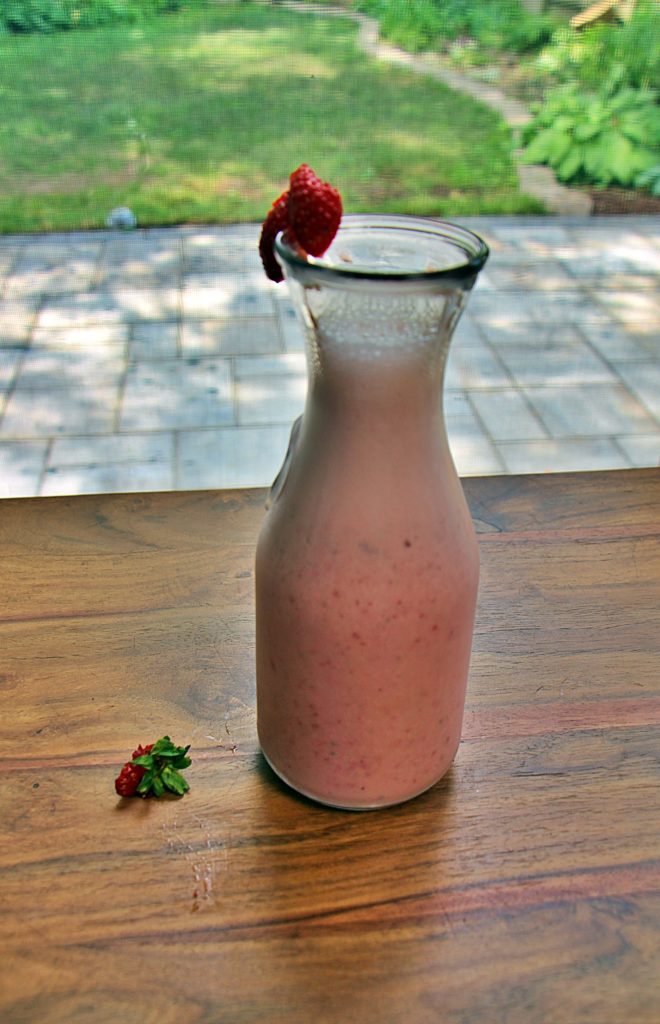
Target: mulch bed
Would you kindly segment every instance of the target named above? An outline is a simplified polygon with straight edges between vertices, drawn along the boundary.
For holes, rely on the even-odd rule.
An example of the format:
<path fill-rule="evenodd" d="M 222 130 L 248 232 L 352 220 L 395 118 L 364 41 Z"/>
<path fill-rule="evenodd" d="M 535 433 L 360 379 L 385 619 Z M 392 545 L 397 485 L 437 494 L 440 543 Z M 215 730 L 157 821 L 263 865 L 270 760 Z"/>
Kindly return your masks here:
<path fill-rule="evenodd" d="M 592 216 L 600 216 L 622 214 L 636 214 L 640 215 L 655 214 L 660 214 L 660 197 L 656 197 L 647 192 L 614 188 L 598 190 L 594 189 L 589 191 L 593 201 Z"/>

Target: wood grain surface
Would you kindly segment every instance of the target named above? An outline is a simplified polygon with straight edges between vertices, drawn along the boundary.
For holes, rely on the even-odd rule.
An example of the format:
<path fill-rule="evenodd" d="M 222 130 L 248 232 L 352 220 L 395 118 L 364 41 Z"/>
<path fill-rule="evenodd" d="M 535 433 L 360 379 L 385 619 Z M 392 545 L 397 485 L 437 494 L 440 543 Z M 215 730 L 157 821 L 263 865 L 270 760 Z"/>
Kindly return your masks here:
<path fill-rule="evenodd" d="M 658 1024 L 660 1009 L 660 472 L 644 471 L 471 479 L 464 483 L 480 538 L 482 577 L 463 743 L 446 781 L 408 805 L 365 814 L 329 810 L 300 798 L 275 780 L 257 750 L 254 707 L 253 552 L 264 509 L 261 490 L 15 500 L 0 502 L 0 810 L 0 1020 L 5 1024 L 169 1024 L 391 1022 L 462 1024 Z M 113 778 L 134 746 L 164 734 L 192 746 L 191 791 L 182 800 L 117 800 Z"/>

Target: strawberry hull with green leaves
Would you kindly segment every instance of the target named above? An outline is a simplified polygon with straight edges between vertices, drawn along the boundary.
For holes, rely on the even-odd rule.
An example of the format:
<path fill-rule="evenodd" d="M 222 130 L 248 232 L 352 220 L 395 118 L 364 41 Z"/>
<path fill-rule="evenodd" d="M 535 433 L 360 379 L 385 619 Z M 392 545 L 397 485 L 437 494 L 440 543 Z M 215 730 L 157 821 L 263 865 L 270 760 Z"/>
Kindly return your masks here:
<path fill-rule="evenodd" d="M 306 254 L 317 257 L 325 253 L 335 236 L 340 224 L 342 213 L 342 201 L 338 190 L 328 183 L 321 180 L 307 164 L 302 164 L 290 176 L 289 189 L 281 194 L 273 204 L 263 224 L 259 244 L 259 251 L 266 274 L 272 281 L 279 282 L 283 279 L 282 270 L 275 256 L 273 247 L 275 238 L 283 231 L 288 242 L 296 246 Z"/>
<path fill-rule="evenodd" d="M 126 762 L 115 782 L 115 789 L 118 795 L 124 797 L 153 795 L 157 797 L 170 793 L 180 796 L 187 792 L 190 787 L 180 772 L 191 764 L 191 759 L 187 755 L 189 745 L 184 747 L 176 746 L 167 735 L 156 742 L 145 746 L 139 745 L 133 753 L 131 761 Z"/>

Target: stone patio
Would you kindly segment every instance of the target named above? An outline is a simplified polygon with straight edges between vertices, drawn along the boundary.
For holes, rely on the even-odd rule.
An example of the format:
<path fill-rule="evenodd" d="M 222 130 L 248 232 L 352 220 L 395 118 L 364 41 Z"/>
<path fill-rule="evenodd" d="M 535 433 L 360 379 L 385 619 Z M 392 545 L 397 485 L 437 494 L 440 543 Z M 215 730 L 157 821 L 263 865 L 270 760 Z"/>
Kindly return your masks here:
<path fill-rule="evenodd" d="M 306 384 L 302 339 L 284 287 L 266 281 L 257 256 L 257 225 L 0 237 L 0 493 L 1 497 L 267 485 L 275 475 L 285 450 L 291 423 L 303 408 Z M 463 475 L 601 469 L 655 465 L 660 461 L 660 308 L 660 228 L 657 218 L 491 218 L 462 219 L 487 239 L 493 252 L 458 330 L 447 373 L 445 404 L 450 441 L 459 472 Z"/>

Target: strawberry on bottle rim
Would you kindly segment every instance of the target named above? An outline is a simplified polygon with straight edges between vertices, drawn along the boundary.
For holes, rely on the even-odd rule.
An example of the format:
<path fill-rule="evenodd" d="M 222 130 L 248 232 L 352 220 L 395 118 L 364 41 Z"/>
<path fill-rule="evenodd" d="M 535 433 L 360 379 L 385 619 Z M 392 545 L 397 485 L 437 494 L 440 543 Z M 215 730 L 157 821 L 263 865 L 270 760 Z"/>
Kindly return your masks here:
<path fill-rule="evenodd" d="M 264 221 L 259 242 L 259 250 L 265 272 L 269 278 L 277 283 L 283 279 L 282 271 L 274 253 L 274 242 L 279 232 L 284 232 L 289 242 L 298 246 L 301 251 L 315 257 L 323 256 L 332 242 L 340 225 L 342 214 L 342 201 L 339 191 L 327 182 L 323 182 L 308 165 L 303 163 L 290 176 L 289 189 L 282 193 L 273 204 Z"/>

